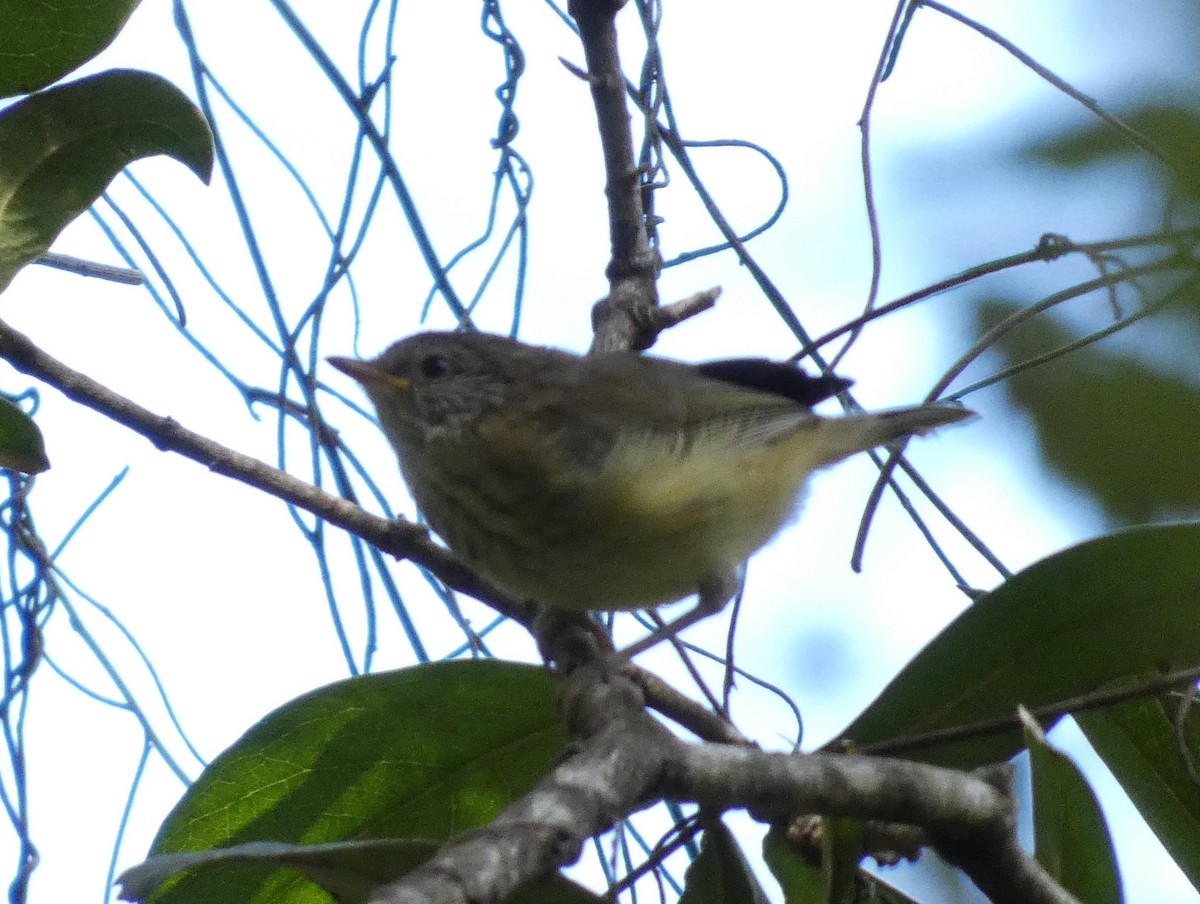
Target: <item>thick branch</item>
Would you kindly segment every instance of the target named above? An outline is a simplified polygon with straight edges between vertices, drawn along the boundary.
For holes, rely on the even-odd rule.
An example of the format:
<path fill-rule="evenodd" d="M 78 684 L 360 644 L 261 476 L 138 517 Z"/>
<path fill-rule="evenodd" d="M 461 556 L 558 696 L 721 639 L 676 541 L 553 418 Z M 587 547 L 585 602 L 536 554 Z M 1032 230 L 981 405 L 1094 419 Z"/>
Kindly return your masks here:
<path fill-rule="evenodd" d="M 774 821 L 796 814 L 817 813 L 920 825 L 933 835 L 949 830 L 970 837 L 1009 817 L 1010 802 L 988 782 L 957 771 L 907 761 L 836 754 L 799 755 L 767 752 L 741 746 L 709 744 L 685 747 L 668 772 L 662 791 L 668 800 L 693 802 L 718 810 L 742 806 L 763 821 Z"/>
<path fill-rule="evenodd" d="M 1005 765 L 974 775 L 908 761 L 836 754 L 778 754 L 740 747 L 710 744 L 684 747 L 679 757 L 668 765 L 665 786 L 659 789 L 667 800 L 694 802 L 717 810 L 743 806 L 759 819 L 779 820 L 799 813 L 815 813 L 920 826 L 930 843 L 957 865 L 997 904 L 1071 904 L 1076 901 L 1019 846 L 1016 834 L 1015 803 L 1010 790 L 1011 769 Z"/>
<path fill-rule="evenodd" d="M 801 813 L 819 813 L 917 825 L 923 838 L 957 863 L 998 903 L 1069 904 L 1073 900 L 1016 844 L 1014 802 L 1008 784 L 1011 770 L 1005 765 L 977 775 L 904 761 L 850 755 L 769 753 L 734 745 L 684 743 L 647 715 L 637 688 L 602 662 L 572 670 L 562 681 L 562 704 L 576 742 L 570 754 L 530 793 L 512 804 L 490 826 L 446 845 L 432 861 L 378 891 L 369 904 L 489 904 L 500 900 L 522 885 L 576 859 L 587 838 L 646 805 L 661 800 L 696 804 L 713 811 L 745 807 L 755 818 L 777 820 Z"/>
<path fill-rule="evenodd" d="M 991 901 L 1003 904 L 1081 904 L 1078 900 L 1047 874 L 1036 860 L 1021 848 L 1014 832 L 996 833 L 989 838 L 963 843 L 943 841 L 936 846 L 945 859 L 962 870 Z"/>
<path fill-rule="evenodd" d="M 615 821 L 649 803 L 645 793 L 657 783 L 665 758 L 678 744 L 668 731 L 645 712 L 640 696 L 630 684 L 601 665 L 579 669 L 563 681 L 563 694 L 574 703 L 569 708 L 577 735 L 586 738 L 530 792 L 504 810 L 489 826 L 447 844 L 432 860 L 397 881 L 377 890 L 368 904 L 486 904 L 499 901 L 521 886 L 575 860 L 589 837 L 609 829 Z"/>

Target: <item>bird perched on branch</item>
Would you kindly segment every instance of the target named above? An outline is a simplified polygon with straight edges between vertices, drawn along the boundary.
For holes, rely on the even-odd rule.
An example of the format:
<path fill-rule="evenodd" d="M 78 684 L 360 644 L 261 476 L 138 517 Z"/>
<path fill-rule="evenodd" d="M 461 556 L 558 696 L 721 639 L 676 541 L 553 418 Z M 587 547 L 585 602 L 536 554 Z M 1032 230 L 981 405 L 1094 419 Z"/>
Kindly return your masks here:
<path fill-rule="evenodd" d="M 468 332 L 428 332 L 401 339 L 372 361 L 333 357 L 329 363 L 359 382 L 371 400 L 413 496 L 431 526 L 461 559 L 510 593 L 568 611 L 606 611 L 654 607 L 698 593 L 697 608 L 667 627 L 674 632 L 722 608 L 735 591 L 742 564 L 796 514 L 806 481 L 814 471 L 864 450 L 894 443 L 973 416 L 958 405 L 932 404 L 832 417 L 815 414 L 810 406 L 849 387 L 849 380 L 809 376 L 793 364 L 748 358 L 697 365 L 628 353 L 581 356 L 496 335 Z M 627 651 L 632 656 L 660 638 L 655 634 Z"/>

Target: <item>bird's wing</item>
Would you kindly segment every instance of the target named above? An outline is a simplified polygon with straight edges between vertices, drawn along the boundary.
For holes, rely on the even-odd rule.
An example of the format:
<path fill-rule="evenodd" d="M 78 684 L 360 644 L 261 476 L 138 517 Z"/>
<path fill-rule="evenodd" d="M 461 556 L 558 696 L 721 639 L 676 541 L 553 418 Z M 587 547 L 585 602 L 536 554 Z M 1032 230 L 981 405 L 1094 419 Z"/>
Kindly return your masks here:
<path fill-rule="evenodd" d="M 806 406 L 790 396 L 712 376 L 690 365 L 660 358 L 614 354 L 588 359 L 588 406 L 597 418 L 619 412 L 626 429 L 643 433 L 676 435 L 685 445 L 699 436 L 721 437 L 727 443 L 746 446 L 772 442 L 814 417 Z M 597 386 L 601 392 L 592 397 Z"/>

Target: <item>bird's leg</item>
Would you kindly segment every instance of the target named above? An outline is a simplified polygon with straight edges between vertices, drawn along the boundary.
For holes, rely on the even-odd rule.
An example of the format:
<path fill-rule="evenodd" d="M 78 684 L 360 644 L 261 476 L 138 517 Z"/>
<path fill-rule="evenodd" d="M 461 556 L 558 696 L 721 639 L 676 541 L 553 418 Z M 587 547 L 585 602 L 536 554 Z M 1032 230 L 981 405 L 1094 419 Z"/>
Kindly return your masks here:
<path fill-rule="evenodd" d="M 677 636 L 681 632 L 692 625 L 721 611 L 737 591 L 740 581 L 737 572 L 728 572 L 708 576 L 702 580 L 698 589 L 698 597 L 696 605 L 689 611 L 627 647 L 617 652 L 619 658 L 627 661 L 673 635 Z"/>

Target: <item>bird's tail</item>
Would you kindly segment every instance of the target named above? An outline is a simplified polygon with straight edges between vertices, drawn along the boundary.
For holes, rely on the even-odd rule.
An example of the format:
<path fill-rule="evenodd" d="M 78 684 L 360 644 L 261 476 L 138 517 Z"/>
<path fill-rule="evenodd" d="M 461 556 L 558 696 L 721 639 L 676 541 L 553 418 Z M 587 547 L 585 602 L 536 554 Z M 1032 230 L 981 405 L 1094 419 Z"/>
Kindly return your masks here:
<path fill-rule="evenodd" d="M 823 464 L 831 464 L 856 453 L 881 446 L 888 446 L 913 436 L 922 435 L 940 427 L 969 420 L 976 416 L 974 412 L 961 406 L 949 404 L 929 404 L 822 419 L 825 436 Z"/>

